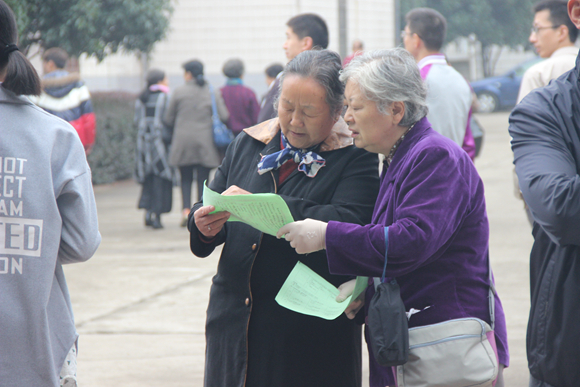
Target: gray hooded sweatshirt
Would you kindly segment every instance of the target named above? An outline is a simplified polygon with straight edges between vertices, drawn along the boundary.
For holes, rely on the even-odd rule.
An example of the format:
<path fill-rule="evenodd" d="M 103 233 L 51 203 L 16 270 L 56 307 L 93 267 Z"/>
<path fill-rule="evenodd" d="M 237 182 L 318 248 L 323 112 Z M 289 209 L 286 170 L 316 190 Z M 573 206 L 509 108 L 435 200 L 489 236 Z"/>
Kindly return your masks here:
<path fill-rule="evenodd" d="M 28 386 L 59 386 L 59 373 L 68 352 L 78 337 L 75 327 L 70 299 L 61 264 L 85 261 L 93 255 L 102 239 L 98 230 L 97 214 L 90 171 L 82 144 L 74 128 L 66 122 L 41 110 L 24 97 L 18 97 L 0 86 L 0 386 L 5 387 Z"/>

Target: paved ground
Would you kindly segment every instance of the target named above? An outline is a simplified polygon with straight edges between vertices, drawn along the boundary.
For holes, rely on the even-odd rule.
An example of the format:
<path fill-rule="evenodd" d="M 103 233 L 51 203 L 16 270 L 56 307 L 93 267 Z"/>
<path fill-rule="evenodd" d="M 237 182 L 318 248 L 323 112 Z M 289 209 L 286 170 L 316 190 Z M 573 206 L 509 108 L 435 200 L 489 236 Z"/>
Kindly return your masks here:
<path fill-rule="evenodd" d="M 204 345 L 204 321 L 209 289 L 219 256 L 218 251 L 206 259 L 198 259 L 189 252 L 187 231 L 178 226 L 180 218 L 179 209 L 181 202 L 176 188 L 174 192 L 174 212 L 163 216 L 164 229 L 156 231 L 143 227 L 143 213 L 135 208 L 140 187 L 130 181 L 95 187 L 103 241 L 94 258 L 87 263 L 67 266 L 66 273 L 79 333 L 79 382 L 81 387 L 121 386 L 127 387 L 170 386 L 203 386 Z M 521 203 L 514 198 L 512 191 L 512 158 L 507 131 L 507 112 L 478 116 L 486 134 L 482 155 L 475 163 L 485 183 L 488 211 L 491 227 L 490 249 L 498 290 L 506 310 L 512 366 L 505 371 L 506 387 L 527 387 L 528 376 L 525 355 L 525 331 L 529 306 L 528 257 L 532 241 Z M 366 372 L 363 382 L 368 385 Z"/>

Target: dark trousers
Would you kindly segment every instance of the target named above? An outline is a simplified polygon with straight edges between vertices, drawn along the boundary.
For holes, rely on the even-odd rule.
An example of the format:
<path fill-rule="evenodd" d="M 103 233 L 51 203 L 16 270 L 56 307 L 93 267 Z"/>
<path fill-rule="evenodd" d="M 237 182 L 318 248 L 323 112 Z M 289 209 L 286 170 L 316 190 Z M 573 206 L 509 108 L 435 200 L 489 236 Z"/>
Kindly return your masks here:
<path fill-rule="evenodd" d="M 530 375 L 530 378 L 529 387 L 553 387 L 553 386 L 545 382 L 539 380 Z"/>
<path fill-rule="evenodd" d="M 190 165 L 178 167 L 180 171 L 181 177 L 181 186 L 183 209 L 191 209 L 191 189 L 193 181 L 194 170 L 196 175 L 195 177 L 197 184 L 197 188 L 198 192 L 197 195 L 198 201 L 201 197 L 203 192 L 204 181 L 208 180 L 209 176 L 210 168 L 205 167 L 201 165 Z"/>

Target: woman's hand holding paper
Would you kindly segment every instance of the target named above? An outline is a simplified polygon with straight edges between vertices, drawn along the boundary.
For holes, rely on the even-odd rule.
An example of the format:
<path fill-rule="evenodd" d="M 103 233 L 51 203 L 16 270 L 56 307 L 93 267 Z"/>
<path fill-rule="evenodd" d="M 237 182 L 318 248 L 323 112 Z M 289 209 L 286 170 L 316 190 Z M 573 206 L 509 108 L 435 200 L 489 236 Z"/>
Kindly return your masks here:
<path fill-rule="evenodd" d="M 204 206 L 200 208 L 194 212 L 194 217 L 195 223 L 198 229 L 202 234 L 205 238 L 211 239 L 215 237 L 221 230 L 223 226 L 230 216 L 230 212 L 218 212 L 213 214 L 209 214 L 216 209 L 215 207 L 210 205 L 211 206 Z"/>
<path fill-rule="evenodd" d="M 307 219 L 287 224 L 278 230 L 277 237 L 280 238 L 285 235 L 285 239 L 290 242 L 290 245 L 300 254 L 305 254 L 325 249 L 325 237 L 327 225 L 328 223 L 312 219 Z"/>

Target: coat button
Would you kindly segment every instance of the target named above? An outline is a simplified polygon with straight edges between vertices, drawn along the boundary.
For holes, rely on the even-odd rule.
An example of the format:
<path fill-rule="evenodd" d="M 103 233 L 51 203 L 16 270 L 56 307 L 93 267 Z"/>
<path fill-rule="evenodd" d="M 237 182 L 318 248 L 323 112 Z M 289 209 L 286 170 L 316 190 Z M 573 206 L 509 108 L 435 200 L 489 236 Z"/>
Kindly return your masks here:
<path fill-rule="evenodd" d="M 245 300 L 245 305 L 248 306 L 249 306 L 250 302 L 250 300 L 251 299 L 247 298 Z"/>
<path fill-rule="evenodd" d="M 252 247 L 252 249 L 254 252 L 257 248 L 257 244 L 253 244 Z"/>

